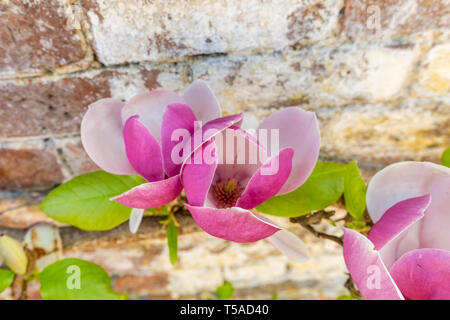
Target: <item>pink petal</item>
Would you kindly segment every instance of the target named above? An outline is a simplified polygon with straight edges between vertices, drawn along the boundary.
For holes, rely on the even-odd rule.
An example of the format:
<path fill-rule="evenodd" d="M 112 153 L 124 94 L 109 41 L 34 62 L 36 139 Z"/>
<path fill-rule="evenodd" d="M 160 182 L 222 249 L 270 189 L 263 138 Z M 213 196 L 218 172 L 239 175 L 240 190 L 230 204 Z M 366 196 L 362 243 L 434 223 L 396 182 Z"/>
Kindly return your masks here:
<path fill-rule="evenodd" d="M 126 155 L 124 142 L 122 134 L 123 127 L 121 119 L 121 111 L 124 104 L 118 100 L 110 99 L 102 99 L 90 105 L 88 110 L 84 116 L 81 123 L 81 140 L 84 148 L 89 156 L 100 168 L 111 173 L 118 174 L 136 174 L 136 172 L 130 164 Z"/>
<path fill-rule="evenodd" d="M 206 232 L 216 237 L 235 242 L 254 242 L 272 235 L 280 229 L 259 219 L 250 211 L 235 207 L 224 209 L 218 209 L 186 205 L 197 224 Z"/>
<path fill-rule="evenodd" d="M 138 120 L 138 116 L 130 117 L 125 124 L 123 132 L 127 156 L 129 161 L 135 170 L 149 182 L 158 181 L 164 178 L 161 149 L 158 142 L 144 125 Z"/>
<path fill-rule="evenodd" d="M 278 231 L 270 237 L 266 238 L 270 243 L 287 257 L 291 260 L 298 262 L 304 262 L 308 257 L 308 250 L 306 246 L 302 240 L 292 233 L 284 229 L 279 231 Z"/>
<path fill-rule="evenodd" d="M 203 159 L 198 163 L 195 161 L 199 152 L 204 156 L 209 152 L 205 150 L 210 150 L 210 152 L 215 154 L 215 145 L 214 140 L 210 140 L 203 145 L 201 149 L 196 150 L 191 156 L 191 161 L 185 165 L 182 175 L 182 179 L 188 203 L 194 206 L 203 206 L 204 204 L 214 176 L 217 166 L 217 157 L 214 157 L 213 161 L 204 161 L 207 159 Z"/>
<path fill-rule="evenodd" d="M 290 147 L 294 148 L 294 156 L 292 162 L 292 170 L 288 179 L 277 195 L 288 193 L 296 189 L 304 183 L 311 173 L 318 159 L 320 143 L 320 133 L 316 115 L 312 112 L 308 112 L 296 107 L 291 107 L 279 111 L 270 116 L 263 121 L 258 129 L 279 129 L 279 150 Z M 266 146 L 267 151 L 271 149 L 269 146 Z M 269 131 L 266 136 L 271 136 Z"/>
<path fill-rule="evenodd" d="M 194 113 L 198 120 L 205 123 L 209 121 L 220 117 L 221 113 L 218 101 L 206 82 L 202 80 L 195 80 L 187 89 L 183 96 L 186 102 L 192 109 Z"/>
<path fill-rule="evenodd" d="M 435 248 L 442 249 L 450 251 L 450 174 L 449 177 L 437 179 L 432 185 L 430 190 L 432 199 L 430 206 L 426 211 L 425 217 L 422 221 L 423 224 L 420 237 L 422 247 Z"/>
<path fill-rule="evenodd" d="M 237 202 L 236 206 L 246 209 L 250 209 L 255 207 L 262 203 L 266 200 L 276 195 L 288 178 L 292 168 L 292 158 L 294 154 L 294 150 L 291 148 L 284 148 L 278 155 L 271 158 L 256 171 L 250 179 L 245 190 Z"/>
<path fill-rule="evenodd" d="M 192 153 L 203 145 L 202 144 L 218 135 L 226 129 L 234 125 L 242 120 L 242 113 L 212 120 L 208 122 L 200 128 L 196 130 L 191 138 L 191 141 L 187 142 L 188 144 L 192 146 Z M 182 170 L 186 163 L 189 157 L 187 157 L 182 166 Z"/>
<path fill-rule="evenodd" d="M 182 187 L 179 176 L 175 176 L 164 180 L 154 182 L 146 183 L 133 188 L 118 196 L 112 198 L 110 199 L 129 207 L 143 209 L 152 208 L 164 205 L 174 200 L 182 192 Z"/>
<path fill-rule="evenodd" d="M 191 109 L 188 105 L 176 103 L 178 104 L 172 104 L 167 107 L 162 120 L 161 133 L 161 142 L 164 161 L 164 170 L 169 177 L 179 174 L 183 160 L 191 153 L 187 154 L 180 153 L 177 147 L 181 145 L 183 151 L 183 146 L 189 143 L 191 135 L 194 133 L 194 125 L 197 120 Z M 178 138 L 177 132 L 183 133 L 187 136 L 180 135 L 181 141 L 177 140 L 173 142 L 172 138 Z M 191 145 L 187 150 L 191 151 Z M 177 152 L 177 155 L 172 153 Z"/>
<path fill-rule="evenodd" d="M 398 300 L 403 298 L 396 285 L 382 261 L 378 252 L 374 250 L 374 246 L 368 239 L 358 232 L 350 229 L 344 229 L 344 238 L 343 249 L 345 262 L 354 282 L 364 298 L 370 300 Z"/>
<path fill-rule="evenodd" d="M 157 89 L 159 90 L 154 90 L 140 94 L 132 98 L 122 109 L 122 123 L 124 123 L 132 116 L 138 115 L 140 120 L 147 128 L 154 137 L 159 141 L 161 132 L 161 126 L 163 115 L 167 106 L 174 103 L 186 103 L 184 99 L 174 92 Z"/>
<path fill-rule="evenodd" d="M 380 250 L 386 244 L 402 232 L 424 216 L 424 212 L 430 204 L 431 197 L 429 194 L 424 196 L 404 200 L 396 204 L 387 210 L 379 221 L 372 227 L 368 237 L 375 246 L 375 250 Z"/>
<path fill-rule="evenodd" d="M 431 187 L 434 182 L 441 178 L 445 178 L 450 176 L 450 168 L 427 162 L 400 162 L 388 166 L 374 175 L 369 184 L 366 197 L 368 211 L 373 221 L 377 222 L 386 211 L 395 204 L 403 200 L 421 196 L 430 193 Z M 437 199 L 432 195 L 433 202 Z"/>
<path fill-rule="evenodd" d="M 450 300 L 450 251 L 435 249 L 417 249 L 409 252 L 403 255 L 400 259 L 396 261 L 390 271 L 393 278 L 402 292 L 405 298 L 413 300 Z"/>

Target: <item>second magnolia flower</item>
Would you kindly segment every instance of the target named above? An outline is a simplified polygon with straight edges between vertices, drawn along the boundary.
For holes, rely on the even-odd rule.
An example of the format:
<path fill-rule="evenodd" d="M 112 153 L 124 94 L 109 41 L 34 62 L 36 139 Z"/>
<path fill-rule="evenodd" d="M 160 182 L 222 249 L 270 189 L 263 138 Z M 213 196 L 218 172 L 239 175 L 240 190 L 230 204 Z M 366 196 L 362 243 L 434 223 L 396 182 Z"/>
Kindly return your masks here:
<path fill-rule="evenodd" d="M 116 174 L 141 174 L 148 182 L 136 187 L 112 199 L 134 209 L 131 217 L 132 229 L 136 230 L 144 209 L 164 205 L 175 199 L 184 187 L 189 204 L 186 205 L 198 225 L 211 235 L 235 242 L 251 242 L 266 238 L 276 247 L 295 260 L 302 259 L 306 251 L 302 242 L 295 236 L 252 210 L 267 199 L 293 191 L 303 184 L 311 173 L 318 158 L 320 142 L 319 127 L 314 113 L 292 107 L 281 110 L 268 117 L 258 126 L 256 121 L 247 121 L 242 114 L 222 117 L 217 99 L 204 81 L 195 81 L 183 96 L 164 90 L 153 90 L 134 97 L 127 104 L 111 99 L 101 100 L 91 105 L 82 122 L 81 133 L 83 145 L 89 156 L 104 170 Z M 173 160 L 173 152 L 181 143 L 173 133 L 181 128 L 190 134 L 190 139 L 184 142 L 189 148 L 180 148 L 181 162 Z M 272 147 L 270 139 L 258 139 L 258 131 L 277 130 L 279 152 L 271 154 Z M 198 120 L 205 124 L 199 128 L 194 125 Z M 200 131 L 200 140 L 195 138 Z M 211 156 L 205 160 L 204 154 Z"/>

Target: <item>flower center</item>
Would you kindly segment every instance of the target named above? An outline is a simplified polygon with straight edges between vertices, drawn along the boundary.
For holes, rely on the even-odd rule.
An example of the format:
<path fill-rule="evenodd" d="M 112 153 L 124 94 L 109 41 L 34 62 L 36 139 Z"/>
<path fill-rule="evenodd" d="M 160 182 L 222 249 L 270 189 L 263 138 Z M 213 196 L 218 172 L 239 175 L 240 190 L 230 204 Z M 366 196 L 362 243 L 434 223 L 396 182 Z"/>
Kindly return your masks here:
<path fill-rule="evenodd" d="M 234 178 L 224 181 L 218 181 L 213 187 L 213 194 L 216 201 L 216 206 L 220 209 L 233 207 L 244 190 Z"/>

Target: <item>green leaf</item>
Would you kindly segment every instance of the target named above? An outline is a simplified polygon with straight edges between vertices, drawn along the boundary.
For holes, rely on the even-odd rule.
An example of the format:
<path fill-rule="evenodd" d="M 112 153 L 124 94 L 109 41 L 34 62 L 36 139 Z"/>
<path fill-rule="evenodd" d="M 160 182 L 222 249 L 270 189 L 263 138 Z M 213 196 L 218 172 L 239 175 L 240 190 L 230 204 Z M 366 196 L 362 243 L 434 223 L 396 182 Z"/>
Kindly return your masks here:
<path fill-rule="evenodd" d="M 45 268 L 38 276 L 41 286 L 40 291 L 43 299 L 48 300 L 122 300 L 127 298 L 126 295 L 117 293 L 113 291 L 110 277 L 103 268 L 93 263 L 84 260 L 72 258 L 68 258 L 52 264 Z"/>
<path fill-rule="evenodd" d="M 450 147 L 446 149 L 443 153 L 441 159 L 442 164 L 447 167 L 450 167 Z"/>
<path fill-rule="evenodd" d="M 347 172 L 345 176 L 344 183 L 344 195 L 347 211 L 357 220 L 362 220 L 363 216 L 366 206 L 366 185 L 364 180 L 362 179 L 360 171 L 355 161 L 353 161 L 348 164 Z"/>
<path fill-rule="evenodd" d="M 336 202 L 342 195 L 344 191 L 344 180 L 347 170 L 348 165 L 330 162 L 318 162 L 312 173 L 306 182 L 297 189 L 290 193 L 283 195 L 274 197 L 268 200 L 256 208 L 260 212 L 277 216 L 290 217 L 296 217 L 307 214 L 313 211 L 322 210 Z"/>
<path fill-rule="evenodd" d="M 145 180 L 139 176 L 125 175 L 116 175 L 108 173 L 104 171 L 97 171 L 76 177 L 52 190 L 40 205 L 40 209 L 45 212 L 48 216 L 57 221 L 69 224 L 85 230 L 108 230 L 124 222 L 129 219 L 131 208 L 125 206 L 109 199 L 145 182 Z"/>
<path fill-rule="evenodd" d="M 14 274 L 12 271 L 3 269 L 0 269 L 0 293 L 2 292 L 11 285 L 14 279 Z"/>
<path fill-rule="evenodd" d="M 231 282 L 227 281 L 225 281 L 221 286 L 217 287 L 216 291 L 218 296 L 219 300 L 227 300 L 231 298 L 233 294 L 234 290 L 233 286 L 232 286 Z"/>
<path fill-rule="evenodd" d="M 177 243 L 178 237 L 178 231 L 173 220 L 174 219 L 171 219 L 168 225 L 167 232 L 167 236 L 169 252 L 170 261 L 173 266 L 177 261 L 178 259 L 178 253 L 177 255 L 178 249 L 178 241 Z"/>
<path fill-rule="evenodd" d="M 362 298 L 356 296 L 350 295 L 343 295 L 339 296 L 336 300 L 362 300 Z"/>

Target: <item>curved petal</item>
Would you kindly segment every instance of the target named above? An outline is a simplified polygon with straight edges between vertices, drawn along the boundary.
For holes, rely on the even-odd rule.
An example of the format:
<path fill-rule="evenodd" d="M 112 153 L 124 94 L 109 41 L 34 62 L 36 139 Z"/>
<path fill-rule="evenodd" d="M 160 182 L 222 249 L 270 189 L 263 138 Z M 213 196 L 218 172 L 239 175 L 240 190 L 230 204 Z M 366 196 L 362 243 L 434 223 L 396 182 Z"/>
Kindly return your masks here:
<path fill-rule="evenodd" d="M 291 107 L 279 111 L 270 116 L 263 121 L 259 127 L 258 134 L 260 129 L 270 130 L 273 129 L 279 129 L 279 150 L 291 146 L 294 150 L 294 156 L 292 162 L 292 170 L 288 179 L 281 189 L 277 194 L 284 194 L 292 191 L 296 189 L 304 183 L 311 173 L 318 159 L 320 143 L 320 133 L 317 119 L 315 113 L 305 111 L 296 107 Z M 271 150 L 272 146 L 267 145 L 265 149 Z M 269 131 L 266 136 L 271 136 Z"/>
<path fill-rule="evenodd" d="M 288 178 L 292 168 L 292 158 L 294 154 L 294 150 L 291 148 L 284 148 L 278 155 L 271 158 L 264 163 L 253 175 L 250 179 L 245 190 L 235 205 L 245 209 L 250 209 L 255 207 L 262 203 L 266 200 L 276 195 Z"/>
<path fill-rule="evenodd" d="M 168 106 L 163 116 L 161 128 L 161 142 L 164 164 L 164 170 L 169 177 L 179 174 L 183 160 L 189 155 L 184 155 L 185 147 L 190 140 L 191 135 L 194 133 L 194 126 L 197 119 L 189 106 L 184 104 L 176 103 Z M 184 154 L 180 154 L 178 146 L 180 146 Z M 173 139 L 181 138 L 183 140 L 173 140 Z M 173 153 L 177 151 L 177 155 Z M 190 145 L 188 150 L 190 150 Z"/>
<path fill-rule="evenodd" d="M 390 271 L 393 278 L 405 297 L 412 300 L 450 300 L 450 251 L 435 249 L 419 249 L 408 252 L 395 262 Z"/>
<path fill-rule="evenodd" d="M 422 247 L 435 248 L 442 249 L 450 251 L 450 174 L 449 177 L 438 179 L 432 184 L 430 192 L 431 194 L 432 200 L 430 205 L 426 212 L 421 231 L 420 238 Z"/>
<path fill-rule="evenodd" d="M 374 245 L 376 250 L 380 250 L 385 245 L 400 234 L 402 232 L 424 216 L 424 212 L 430 204 L 431 197 L 428 193 L 427 195 L 404 200 L 396 204 L 387 210 L 379 221 L 373 225 L 369 234 L 368 237 Z"/>
<path fill-rule="evenodd" d="M 220 107 L 218 102 L 214 94 L 205 81 L 201 80 L 195 80 L 187 89 L 183 96 L 186 102 L 192 109 L 197 119 L 203 122 L 207 122 L 220 117 L 221 113 Z"/>
<path fill-rule="evenodd" d="M 343 249 L 345 262 L 354 282 L 364 298 L 370 300 L 396 300 L 403 299 L 403 297 L 382 261 L 378 252 L 374 250 L 374 246 L 368 239 L 358 232 L 350 229 L 344 229 L 344 238 Z"/>
<path fill-rule="evenodd" d="M 217 166 L 217 158 L 215 154 L 215 145 L 214 140 L 210 140 L 203 145 L 201 149 L 196 150 L 191 156 L 191 160 L 186 164 L 182 173 L 182 180 L 185 190 L 186 196 L 188 200 L 188 203 L 194 206 L 203 206 L 204 204 L 213 179 Z M 196 161 L 197 157 L 197 153 L 201 153 L 202 158 L 200 162 Z M 211 159 L 206 159 L 206 156 L 210 156 Z"/>
<path fill-rule="evenodd" d="M 112 99 L 102 99 L 90 105 L 81 122 L 81 139 L 84 149 L 92 160 L 101 168 L 106 171 L 116 174 L 136 174 L 136 172 L 130 164 L 126 155 L 124 142 L 122 133 L 123 127 L 121 119 L 121 111 L 124 104 L 120 101 Z"/>
<path fill-rule="evenodd" d="M 139 209 L 133 208 L 130 215 L 129 224 L 129 228 L 131 233 L 135 234 L 137 231 L 141 223 L 143 217 L 144 211 L 144 209 Z"/>
<path fill-rule="evenodd" d="M 148 181 L 151 182 L 162 180 L 164 177 L 161 149 L 158 142 L 144 125 L 138 120 L 138 116 L 133 116 L 126 121 L 123 131 L 127 157 L 130 163 L 136 171 Z"/>
<path fill-rule="evenodd" d="M 250 211 L 235 207 L 224 209 L 219 209 L 186 205 L 187 209 L 189 210 L 197 224 L 206 232 L 216 237 L 235 242 L 254 242 L 272 235 L 280 229 L 255 217 L 253 213 Z"/>
<path fill-rule="evenodd" d="M 150 91 L 135 96 L 122 108 L 122 123 L 124 123 L 131 117 L 137 115 L 139 116 L 140 120 L 147 128 L 154 137 L 159 141 L 160 139 L 162 118 L 167 106 L 174 103 L 186 103 L 184 99 L 174 92 L 159 89 Z"/>
<path fill-rule="evenodd" d="M 116 196 L 110 199 L 129 207 L 143 209 L 152 208 L 164 205 L 174 200 L 182 192 L 182 187 L 179 176 L 175 176 L 168 179 L 155 182 L 145 183 L 131 189 L 120 195 Z"/>
<path fill-rule="evenodd" d="M 368 186 L 366 198 L 368 211 L 373 221 L 377 222 L 386 211 L 395 204 L 403 200 L 424 195 L 430 193 L 432 184 L 438 179 L 445 178 L 450 176 L 450 168 L 427 162 L 412 162 L 401 162 L 390 165 L 386 167 L 373 176 Z M 438 200 L 432 195 L 433 201 Z"/>
<path fill-rule="evenodd" d="M 287 257 L 291 260 L 298 262 L 303 262 L 308 259 L 309 254 L 306 246 L 302 240 L 292 233 L 284 229 L 279 231 L 278 231 L 270 237 L 266 238 L 270 243 Z"/>

